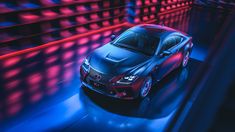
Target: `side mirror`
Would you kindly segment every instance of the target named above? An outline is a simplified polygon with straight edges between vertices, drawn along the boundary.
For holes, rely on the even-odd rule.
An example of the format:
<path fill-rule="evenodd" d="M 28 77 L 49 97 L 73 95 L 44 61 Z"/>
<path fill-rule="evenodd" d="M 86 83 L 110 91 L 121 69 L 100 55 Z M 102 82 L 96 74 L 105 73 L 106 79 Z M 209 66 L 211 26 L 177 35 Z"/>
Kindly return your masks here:
<path fill-rule="evenodd" d="M 160 55 L 160 57 L 163 57 L 168 56 L 172 54 L 173 53 L 167 50 L 163 51 Z"/>
<path fill-rule="evenodd" d="M 111 35 L 111 40 L 113 41 L 116 37 L 116 35 Z"/>

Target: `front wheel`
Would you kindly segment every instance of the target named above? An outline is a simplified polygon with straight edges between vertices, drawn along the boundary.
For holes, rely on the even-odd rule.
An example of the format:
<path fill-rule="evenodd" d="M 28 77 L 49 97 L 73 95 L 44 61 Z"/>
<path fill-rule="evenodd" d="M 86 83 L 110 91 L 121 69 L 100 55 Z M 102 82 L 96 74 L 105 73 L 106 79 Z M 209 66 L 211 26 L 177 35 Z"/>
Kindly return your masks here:
<path fill-rule="evenodd" d="M 148 76 L 145 80 L 140 90 L 140 96 L 141 98 L 145 98 L 148 94 L 152 86 L 152 77 Z"/>
<path fill-rule="evenodd" d="M 182 59 L 182 64 L 181 65 L 183 68 L 187 66 L 190 56 L 190 54 L 188 50 L 184 56 L 183 61 Z"/>

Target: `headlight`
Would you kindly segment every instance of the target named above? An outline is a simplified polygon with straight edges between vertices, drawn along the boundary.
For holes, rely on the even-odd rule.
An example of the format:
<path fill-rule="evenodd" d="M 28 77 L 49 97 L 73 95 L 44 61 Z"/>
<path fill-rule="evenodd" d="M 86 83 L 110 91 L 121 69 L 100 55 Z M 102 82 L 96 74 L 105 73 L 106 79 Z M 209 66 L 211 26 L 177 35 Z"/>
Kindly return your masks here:
<path fill-rule="evenodd" d="M 116 82 L 119 84 L 130 84 L 135 81 L 138 77 L 135 75 L 131 75 L 129 76 L 125 76 L 121 78 L 121 79 Z"/>
<path fill-rule="evenodd" d="M 90 66 L 89 61 L 86 59 L 85 59 L 82 65 L 83 69 L 88 72 L 89 72 Z"/>
<path fill-rule="evenodd" d="M 85 65 L 89 65 L 89 61 L 86 59 L 85 58 L 84 63 Z"/>

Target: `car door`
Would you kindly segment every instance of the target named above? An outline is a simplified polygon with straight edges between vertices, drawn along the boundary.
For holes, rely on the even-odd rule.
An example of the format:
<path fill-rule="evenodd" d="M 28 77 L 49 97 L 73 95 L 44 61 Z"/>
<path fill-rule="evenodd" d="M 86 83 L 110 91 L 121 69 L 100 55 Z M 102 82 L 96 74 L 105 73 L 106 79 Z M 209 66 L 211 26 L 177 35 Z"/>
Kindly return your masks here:
<path fill-rule="evenodd" d="M 184 48 L 184 44 L 182 44 L 182 42 L 184 39 L 182 36 L 178 35 L 172 35 L 174 36 L 171 36 L 175 38 L 175 42 L 174 46 L 169 49 L 169 51 L 173 53 L 173 56 L 172 56 L 174 60 L 175 64 L 174 62 L 173 70 L 174 69 L 181 65 L 181 64 L 183 57 L 183 52 L 182 52 Z"/>
<path fill-rule="evenodd" d="M 176 46 L 177 44 L 177 40 L 175 36 L 170 36 L 166 38 L 168 39 L 163 40 L 162 46 L 160 50 L 158 55 L 161 62 L 161 64 L 159 64 L 157 72 L 157 79 L 160 80 L 165 76 L 175 69 L 179 64 L 181 57 L 179 53 L 178 55 L 178 50 Z"/>
<path fill-rule="evenodd" d="M 172 52 L 175 52 L 175 57 L 178 57 L 176 59 L 178 60 L 178 64 L 177 62 L 175 66 L 177 67 L 181 65 L 184 55 L 184 51 L 186 42 L 182 42 L 186 39 L 184 37 L 179 35 L 176 35 L 174 36 L 176 40 L 176 45 L 172 48 L 171 49 Z"/>

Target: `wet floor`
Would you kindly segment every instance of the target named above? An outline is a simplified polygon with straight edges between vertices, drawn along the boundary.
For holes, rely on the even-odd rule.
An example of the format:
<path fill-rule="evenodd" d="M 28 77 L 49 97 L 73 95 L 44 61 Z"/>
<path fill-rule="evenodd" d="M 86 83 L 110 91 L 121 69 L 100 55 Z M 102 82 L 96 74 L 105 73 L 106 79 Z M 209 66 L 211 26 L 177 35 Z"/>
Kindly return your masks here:
<path fill-rule="evenodd" d="M 126 130 L 133 131 L 151 131 L 164 130 L 174 115 L 188 90 L 187 84 L 194 76 L 198 68 L 203 62 L 208 54 L 208 50 L 213 47 L 212 42 L 223 24 L 228 14 L 223 12 L 212 10 L 197 8 L 187 9 L 169 14 L 163 14 L 158 16 L 157 22 L 178 29 L 187 33 L 193 37 L 194 47 L 188 67 L 184 69 L 179 69 L 170 74 L 155 87 L 153 89 L 148 97 L 141 101 L 125 101 L 108 98 L 81 87 L 79 76 L 79 67 L 84 57 L 90 52 L 96 48 L 110 41 L 111 34 L 119 34 L 128 28 L 122 27 L 109 30 L 88 36 L 72 41 L 48 47 L 39 51 L 34 51 L 5 59 L 0 62 L 0 82 L 1 86 L 0 93 L 0 122 L 2 131 L 44 131 L 48 130 L 79 131 L 92 131 L 97 130 L 104 131 L 108 130 L 113 131 L 122 131 Z"/>
<path fill-rule="evenodd" d="M 34 108 L 37 113 L 32 113 L 32 117 L 24 119 L 24 118 L 18 120 L 19 124 L 8 130 L 12 131 L 16 131 L 20 129 L 25 131 L 30 130 L 36 131 L 53 130 L 62 130 L 66 131 L 79 130 L 98 130 L 103 131 L 107 130 L 118 131 L 125 130 L 134 131 L 138 130 L 149 131 L 163 130 L 169 121 L 173 116 L 183 98 L 186 94 L 188 90 L 185 85 L 189 79 L 193 77 L 194 72 L 197 67 L 201 62 L 192 59 L 190 62 L 188 67 L 184 69 L 178 69 L 168 76 L 152 89 L 151 94 L 145 99 L 140 101 L 136 100 L 132 101 L 126 101 L 115 99 L 109 98 L 91 91 L 85 88 L 81 88 L 80 84 L 68 86 L 66 89 L 76 92 L 67 98 L 63 100 L 59 101 L 57 100 L 53 101 L 52 105 L 46 104 L 38 108 Z M 65 96 L 67 93 L 62 93 L 57 97 Z"/>

